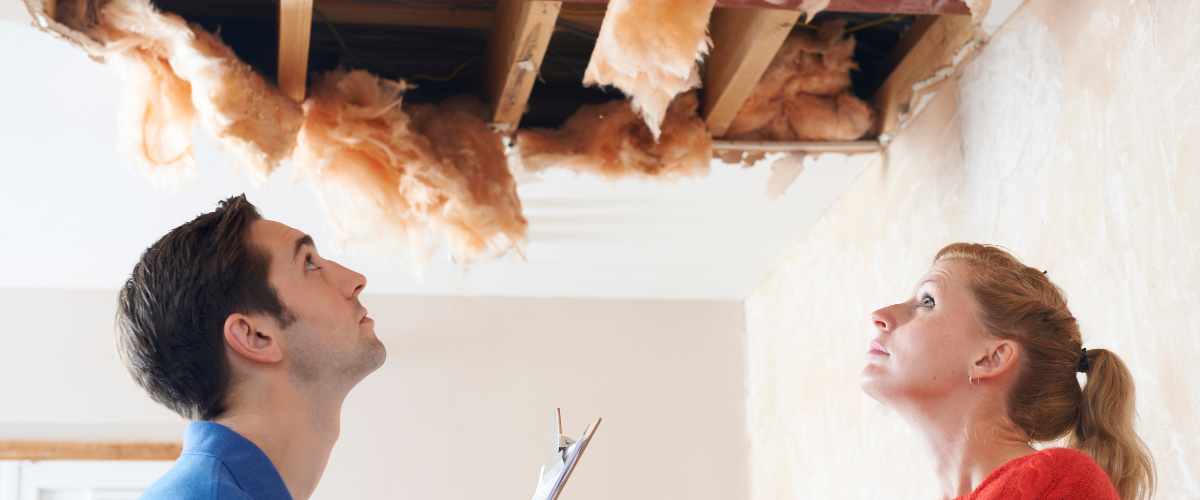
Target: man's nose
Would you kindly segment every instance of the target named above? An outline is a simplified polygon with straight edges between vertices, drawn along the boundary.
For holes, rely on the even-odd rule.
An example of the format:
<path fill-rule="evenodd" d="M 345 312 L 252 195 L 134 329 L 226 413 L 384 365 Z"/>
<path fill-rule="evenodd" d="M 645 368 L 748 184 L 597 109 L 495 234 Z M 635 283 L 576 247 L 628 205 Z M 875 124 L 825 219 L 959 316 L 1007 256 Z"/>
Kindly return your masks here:
<path fill-rule="evenodd" d="M 366 277 L 363 275 L 345 267 L 335 263 L 340 271 L 340 280 L 339 287 L 343 295 L 348 299 L 354 299 L 360 294 L 365 287 L 367 283 Z"/>

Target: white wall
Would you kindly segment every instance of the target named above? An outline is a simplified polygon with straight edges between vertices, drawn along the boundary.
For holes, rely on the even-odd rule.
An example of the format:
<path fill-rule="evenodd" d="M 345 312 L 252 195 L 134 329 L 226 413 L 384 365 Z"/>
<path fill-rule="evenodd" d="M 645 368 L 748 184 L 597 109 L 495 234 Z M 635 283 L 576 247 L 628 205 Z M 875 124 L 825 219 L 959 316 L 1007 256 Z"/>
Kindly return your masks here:
<path fill-rule="evenodd" d="M 523 499 L 532 496 L 539 468 L 545 457 L 550 411 L 561 406 L 565 430 L 575 435 L 597 417 L 605 418 L 564 493 L 564 500 L 677 498 L 734 500 L 747 498 L 749 492 L 744 411 L 744 343 L 742 308 L 735 302 L 616 301 L 595 300 L 458 298 L 367 295 L 362 299 L 377 322 L 376 331 L 389 350 L 387 363 L 352 392 L 344 407 L 341 437 L 315 498 Z M 111 344 L 114 292 L 0 289 L 0 381 L 0 439 L 178 439 L 184 423 L 143 396 L 124 372 Z"/>

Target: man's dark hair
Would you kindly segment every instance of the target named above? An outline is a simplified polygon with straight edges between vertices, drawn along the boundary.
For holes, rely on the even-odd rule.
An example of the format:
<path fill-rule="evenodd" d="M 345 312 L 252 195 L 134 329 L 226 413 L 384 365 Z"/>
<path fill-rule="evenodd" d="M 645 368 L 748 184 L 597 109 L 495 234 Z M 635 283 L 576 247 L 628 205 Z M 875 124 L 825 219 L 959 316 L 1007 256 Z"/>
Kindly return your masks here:
<path fill-rule="evenodd" d="M 270 255 L 250 242 L 250 226 L 262 217 L 243 194 L 220 202 L 214 212 L 204 214 L 172 230 L 145 251 L 119 294 L 116 322 L 116 345 L 122 360 L 135 381 L 155 400 L 190 420 L 210 420 L 225 411 L 224 401 L 230 384 L 230 369 L 224 346 L 224 325 L 230 314 L 270 314 L 285 327 L 295 319 L 277 296 L 268 280 Z"/>

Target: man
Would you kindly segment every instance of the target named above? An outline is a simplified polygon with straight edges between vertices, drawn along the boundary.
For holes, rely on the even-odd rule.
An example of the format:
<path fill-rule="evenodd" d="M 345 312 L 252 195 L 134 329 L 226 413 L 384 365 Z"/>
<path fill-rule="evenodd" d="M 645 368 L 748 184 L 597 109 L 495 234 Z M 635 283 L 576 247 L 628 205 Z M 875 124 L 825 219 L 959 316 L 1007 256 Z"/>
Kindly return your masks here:
<path fill-rule="evenodd" d="M 308 499 L 316 488 L 340 429 L 340 407 L 351 388 L 384 363 L 385 350 L 358 298 L 366 283 L 365 277 L 319 256 L 310 236 L 282 224 L 263 219 L 243 195 L 221 201 L 217 209 L 171 231 L 144 252 L 120 294 L 116 335 L 119 354 L 134 379 L 153 399 L 192 421 L 185 432 L 183 453 L 171 470 L 142 495 L 141 499 Z"/>

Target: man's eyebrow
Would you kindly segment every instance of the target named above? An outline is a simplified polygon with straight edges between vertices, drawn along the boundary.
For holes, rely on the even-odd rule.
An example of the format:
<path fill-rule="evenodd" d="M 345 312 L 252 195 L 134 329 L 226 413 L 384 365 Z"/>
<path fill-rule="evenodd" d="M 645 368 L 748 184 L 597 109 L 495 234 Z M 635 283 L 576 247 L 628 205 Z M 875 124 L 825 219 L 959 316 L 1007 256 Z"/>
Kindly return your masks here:
<path fill-rule="evenodd" d="M 297 240 L 294 249 L 293 264 L 299 259 L 301 249 L 306 245 L 311 246 L 315 246 L 314 242 L 311 236 L 307 234 Z"/>

